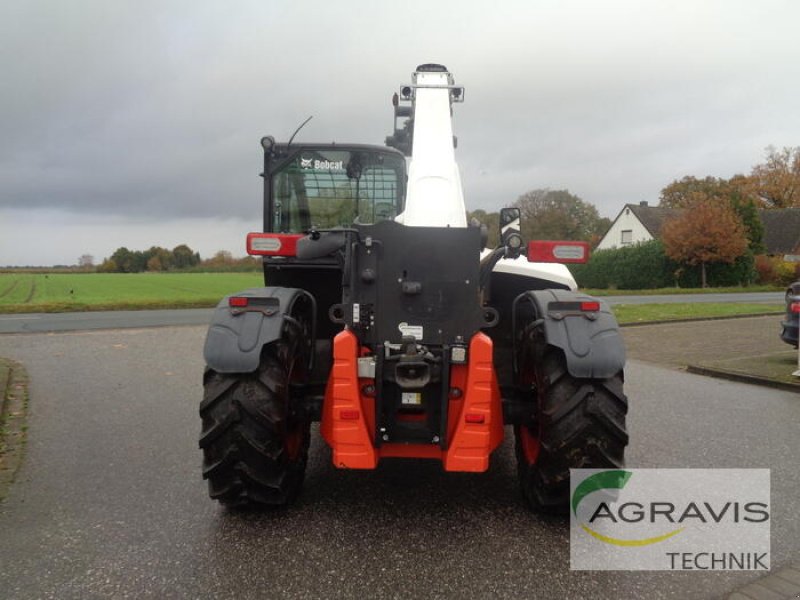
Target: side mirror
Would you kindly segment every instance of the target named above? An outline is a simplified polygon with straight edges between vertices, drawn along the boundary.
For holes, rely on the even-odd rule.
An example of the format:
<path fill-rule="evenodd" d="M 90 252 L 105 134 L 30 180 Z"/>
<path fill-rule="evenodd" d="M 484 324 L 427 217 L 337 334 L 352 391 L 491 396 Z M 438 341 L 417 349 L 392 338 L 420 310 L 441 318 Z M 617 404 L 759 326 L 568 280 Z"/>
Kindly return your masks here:
<path fill-rule="evenodd" d="M 502 235 L 508 227 L 520 231 L 520 225 L 521 213 L 520 208 L 510 207 L 500 209 L 500 219 L 499 219 L 501 234 Z"/>
<path fill-rule="evenodd" d="M 521 212 L 519 208 L 511 207 L 500 209 L 500 217 L 499 219 L 501 244 L 514 251 L 517 257 L 516 251 L 522 249 L 521 224 Z"/>

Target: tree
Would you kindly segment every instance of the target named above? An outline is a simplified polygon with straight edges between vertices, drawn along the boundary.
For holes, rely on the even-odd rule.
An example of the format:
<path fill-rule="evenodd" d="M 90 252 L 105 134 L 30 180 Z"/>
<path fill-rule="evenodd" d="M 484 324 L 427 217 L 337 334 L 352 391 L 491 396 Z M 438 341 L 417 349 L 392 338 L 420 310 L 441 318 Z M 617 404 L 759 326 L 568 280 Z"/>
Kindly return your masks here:
<path fill-rule="evenodd" d="M 523 238 L 527 240 L 542 239 L 555 239 L 591 241 L 596 240 L 606 232 L 612 222 L 606 218 L 601 218 L 596 208 L 591 204 L 565 190 L 536 189 L 525 193 L 517 199 L 513 205 L 521 209 Z"/>
<path fill-rule="evenodd" d="M 134 257 L 132 252 L 125 247 L 120 247 L 111 256 L 110 261 L 115 265 L 118 272 L 133 272 L 134 264 Z"/>
<path fill-rule="evenodd" d="M 103 262 L 96 270 L 100 273 L 114 273 L 119 271 L 118 265 L 116 263 L 113 259 L 107 258 Z"/>
<path fill-rule="evenodd" d="M 691 209 L 698 202 L 715 202 L 729 205 L 741 219 L 745 227 L 750 249 L 756 254 L 764 253 L 763 237 L 764 233 L 763 224 L 758 213 L 757 201 L 754 195 L 751 179 L 743 175 L 735 175 L 729 180 L 708 176 L 702 179 L 687 175 L 680 180 L 676 180 L 661 190 L 660 207 Z"/>
<path fill-rule="evenodd" d="M 714 202 L 700 192 L 696 192 L 689 198 L 692 206 L 681 214 L 665 222 L 662 231 L 662 239 L 667 256 L 674 260 L 694 266 L 699 265 L 701 270 L 701 283 L 703 288 L 707 287 L 706 264 L 712 262 L 721 262 L 732 263 L 746 252 L 748 244 L 745 228 L 741 219 L 727 203 Z"/>
<path fill-rule="evenodd" d="M 168 270 L 172 267 L 173 261 L 173 253 L 165 248 L 153 246 L 142 254 L 144 255 L 146 270 L 151 271 L 163 271 Z"/>
<path fill-rule="evenodd" d="M 153 255 L 148 259 L 147 264 L 147 271 L 156 272 L 165 270 L 161 261 L 160 257 L 157 255 Z"/>
<path fill-rule="evenodd" d="M 94 267 L 94 257 L 89 254 L 84 254 L 79 257 L 78 262 L 78 266 L 84 269 L 90 269 Z"/>
<path fill-rule="evenodd" d="M 800 147 L 785 147 L 780 151 L 771 146 L 766 149 L 766 161 L 752 168 L 750 178 L 753 190 L 764 208 L 779 208 L 800 207 Z"/>
<path fill-rule="evenodd" d="M 689 208 L 699 198 L 703 200 L 728 200 L 731 193 L 731 185 L 727 180 L 710 176 L 700 179 L 693 176 L 686 176 L 679 180 L 673 181 L 661 191 L 659 206 L 669 208 Z"/>
<path fill-rule="evenodd" d="M 741 220 L 745 228 L 749 248 L 754 255 L 763 254 L 766 250 L 763 239 L 764 237 L 764 228 L 763 223 L 759 215 L 755 201 L 750 198 L 741 196 L 734 192 L 731 198 L 731 206 Z"/>
<path fill-rule="evenodd" d="M 196 266 L 200 261 L 199 254 L 194 253 L 191 248 L 184 244 L 175 247 L 172 251 L 172 263 L 175 269 L 187 269 Z"/>

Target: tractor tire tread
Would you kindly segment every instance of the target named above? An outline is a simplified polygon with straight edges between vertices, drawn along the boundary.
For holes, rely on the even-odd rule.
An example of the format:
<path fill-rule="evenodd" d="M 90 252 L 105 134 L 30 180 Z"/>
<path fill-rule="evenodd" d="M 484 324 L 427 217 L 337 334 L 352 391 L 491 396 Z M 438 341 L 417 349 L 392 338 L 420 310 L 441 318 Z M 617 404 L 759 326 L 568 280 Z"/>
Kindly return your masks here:
<path fill-rule="evenodd" d="M 538 420 L 539 453 L 534 464 L 527 464 L 520 439 L 521 432 L 517 430 L 517 453 L 519 477 L 524 498 L 531 508 L 540 512 L 565 512 L 569 503 L 569 468 L 621 468 L 624 464 L 624 449 L 628 442 L 625 420 L 627 409 L 627 399 L 623 391 L 623 372 L 607 379 L 584 379 L 572 377 L 567 371 L 565 359 L 561 351 L 550 348 L 544 355 L 538 380 L 542 382 L 542 395 L 539 399 Z"/>

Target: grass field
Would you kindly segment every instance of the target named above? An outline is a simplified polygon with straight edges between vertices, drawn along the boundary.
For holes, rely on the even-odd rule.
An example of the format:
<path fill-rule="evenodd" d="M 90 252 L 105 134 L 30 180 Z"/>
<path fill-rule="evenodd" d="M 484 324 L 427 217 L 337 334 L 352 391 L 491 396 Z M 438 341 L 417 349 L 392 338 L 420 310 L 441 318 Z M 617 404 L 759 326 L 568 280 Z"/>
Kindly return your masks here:
<path fill-rule="evenodd" d="M 241 290 L 263 285 L 262 273 L 181 273 L 105 274 L 83 273 L 0 273 L 0 313 L 61 312 L 101 310 L 130 310 L 168 308 L 212 307 L 225 295 Z M 667 304 L 623 305 L 613 308 L 621 324 L 660 320 L 715 317 L 745 314 L 775 313 L 781 311 L 783 305 L 724 303 L 681 303 Z"/>
<path fill-rule="evenodd" d="M 779 292 L 784 292 L 787 286 L 763 285 L 753 285 L 745 287 L 696 288 L 676 288 L 678 287 L 638 290 L 594 289 L 581 289 L 581 291 L 590 295 L 596 296 L 655 295 L 674 295 L 697 294 L 740 293 Z"/>
<path fill-rule="evenodd" d="M 0 312 L 7 313 L 40 312 L 66 312 L 71 311 L 201 307 L 214 306 L 224 295 L 252 287 L 263 286 L 263 275 L 259 273 L 192 273 L 100 274 L 89 273 L 61 274 L 0 273 Z"/>
<path fill-rule="evenodd" d="M 620 324 L 672 320 L 714 318 L 754 314 L 783 314 L 783 305 L 740 303 L 675 303 L 665 304 L 639 304 L 617 305 L 612 308 Z"/>

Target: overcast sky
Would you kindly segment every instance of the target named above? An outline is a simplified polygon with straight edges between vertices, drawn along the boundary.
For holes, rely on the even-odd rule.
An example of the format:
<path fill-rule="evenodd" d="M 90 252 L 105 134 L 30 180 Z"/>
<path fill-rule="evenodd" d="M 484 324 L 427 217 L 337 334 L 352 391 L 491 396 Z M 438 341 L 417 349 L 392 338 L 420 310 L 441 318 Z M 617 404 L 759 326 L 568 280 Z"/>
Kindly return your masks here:
<path fill-rule="evenodd" d="M 730 177 L 763 160 L 765 146 L 800 146 L 800 1 L 598 1 L 448 2 L 430 1 L 376 2 L 267 0 L 228 2 L 3 0 L 0 13 L 0 265 L 75 264 L 80 254 L 92 254 L 98 262 L 122 245 L 135 250 L 186 243 L 206 257 L 223 248 L 244 256 L 244 235 L 261 227 L 260 138 L 267 133 L 285 141 L 304 118 L 314 115 L 297 140 L 382 143 L 392 126 L 390 98 L 420 62 L 444 63 L 466 89 L 466 103 L 456 105 L 455 126 L 467 207 L 496 210 L 533 188 L 569 189 L 613 219 L 625 202 L 657 201 L 661 188 L 684 175 Z"/>

